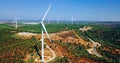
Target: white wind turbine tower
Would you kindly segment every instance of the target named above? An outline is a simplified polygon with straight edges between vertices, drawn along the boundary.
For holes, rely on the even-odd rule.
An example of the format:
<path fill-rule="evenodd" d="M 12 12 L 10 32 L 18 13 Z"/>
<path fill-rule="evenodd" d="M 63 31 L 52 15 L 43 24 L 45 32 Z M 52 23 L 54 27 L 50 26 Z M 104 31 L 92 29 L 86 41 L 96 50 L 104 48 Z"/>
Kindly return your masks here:
<path fill-rule="evenodd" d="M 50 8 L 51 8 L 51 4 L 50 4 L 46 12 L 43 17 L 41 22 L 40 23 L 42 27 L 42 62 L 44 62 L 44 30 L 47 36 L 51 43 L 51 40 L 46 29 L 44 24 L 44 20 L 47 15 Z"/>
<path fill-rule="evenodd" d="M 75 19 L 72 15 L 71 21 L 72 19 L 72 24 L 73 24 Z"/>
<path fill-rule="evenodd" d="M 17 24 L 17 20 L 20 18 L 15 18 L 16 26 L 15 26 L 17 30 L 18 25 Z"/>

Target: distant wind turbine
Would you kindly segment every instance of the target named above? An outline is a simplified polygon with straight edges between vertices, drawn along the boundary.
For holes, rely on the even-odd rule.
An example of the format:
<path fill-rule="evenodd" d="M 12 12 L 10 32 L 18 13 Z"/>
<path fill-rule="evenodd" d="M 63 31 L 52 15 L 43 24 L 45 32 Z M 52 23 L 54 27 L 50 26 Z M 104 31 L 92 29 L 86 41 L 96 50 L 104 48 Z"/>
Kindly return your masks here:
<path fill-rule="evenodd" d="M 16 26 L 15 26 L 17 30 L 18 25 L 17 22 L 17 20 L 20 18 L 15 18 Z"/>
<path fill-rule="evenodd" d="M 75 17 L 74 19 L 73 15 L 71 19 L 72 23 L 73 25 L 74 23 Z"/>
<path fill-rule="evenodd" d="M 49 10 L 50 10 L 51 6 L 51 4 L 50 4 L 46 12 L 43 17 L 41 22 L 40 23 L 42 27 L 42 62 L 44 62 L 44 30 L 47 36 L 51 43 L 51 41 L 50 36 L 49 36 L 44 24 L 44 20 L 47 15 Z"/>

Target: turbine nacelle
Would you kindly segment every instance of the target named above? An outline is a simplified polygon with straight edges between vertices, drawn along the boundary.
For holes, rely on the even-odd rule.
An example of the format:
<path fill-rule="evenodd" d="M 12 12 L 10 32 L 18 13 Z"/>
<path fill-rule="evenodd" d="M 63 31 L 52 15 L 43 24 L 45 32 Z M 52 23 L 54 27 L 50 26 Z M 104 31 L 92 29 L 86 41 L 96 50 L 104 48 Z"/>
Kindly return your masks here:
<path fill-rule="evenodd" d="M 40 22 L 40 24 L 43 24 L 43 22 Z"/>
<path fill-rule="evenodd" d="M 44 22 L 40 22 L 40 23 L 42 26 L 42 28 L 45 32 L 47 36 L 51 43 L 52 40 L 51 40 L 49 35 L 45 27 Z"/>

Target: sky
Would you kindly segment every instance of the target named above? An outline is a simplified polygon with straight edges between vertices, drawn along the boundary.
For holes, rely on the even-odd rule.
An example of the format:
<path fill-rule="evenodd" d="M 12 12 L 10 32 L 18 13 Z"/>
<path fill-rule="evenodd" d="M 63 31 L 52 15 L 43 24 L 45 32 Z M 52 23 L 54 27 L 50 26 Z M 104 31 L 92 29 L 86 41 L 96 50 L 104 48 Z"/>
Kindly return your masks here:
<path fill-rule="evenodd" d="M 71 20 L 73 15 L 74 19 L 75 20 L 79 20 L 96 21 L 120 21 L 120 0 L 0 0 L 0 19 L 12 19 L 16 18 L 32 20 L 38 20 L 42 19 L 42 18 L 48 7 L 50 3 L 52 4 L 51 8 L 46 18 L 44 19 L 49 20 Z"/>

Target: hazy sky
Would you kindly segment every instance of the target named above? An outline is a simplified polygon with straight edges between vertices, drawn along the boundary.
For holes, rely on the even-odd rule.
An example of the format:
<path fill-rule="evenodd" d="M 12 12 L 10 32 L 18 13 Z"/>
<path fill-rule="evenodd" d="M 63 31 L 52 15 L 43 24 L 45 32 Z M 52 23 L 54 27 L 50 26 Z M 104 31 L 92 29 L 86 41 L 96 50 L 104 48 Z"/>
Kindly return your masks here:
<path fill-rule="evenodd" d="M 58 20 L 56 19 L 63 20 L 70 20 L 73 15 L 76 20 L 81 20 L 98 21 L 120 21 L 120 0 L 0 0 L 0 19 L 14 19 L 16 17 L 23 19 L 32 19 L 36 20 L 41 19 L 44 14 L 50 3 L 52 3 L 52 6 L 46 18 L 46 19 L 50 19 L 51 21 L 51 19 Z"/>

